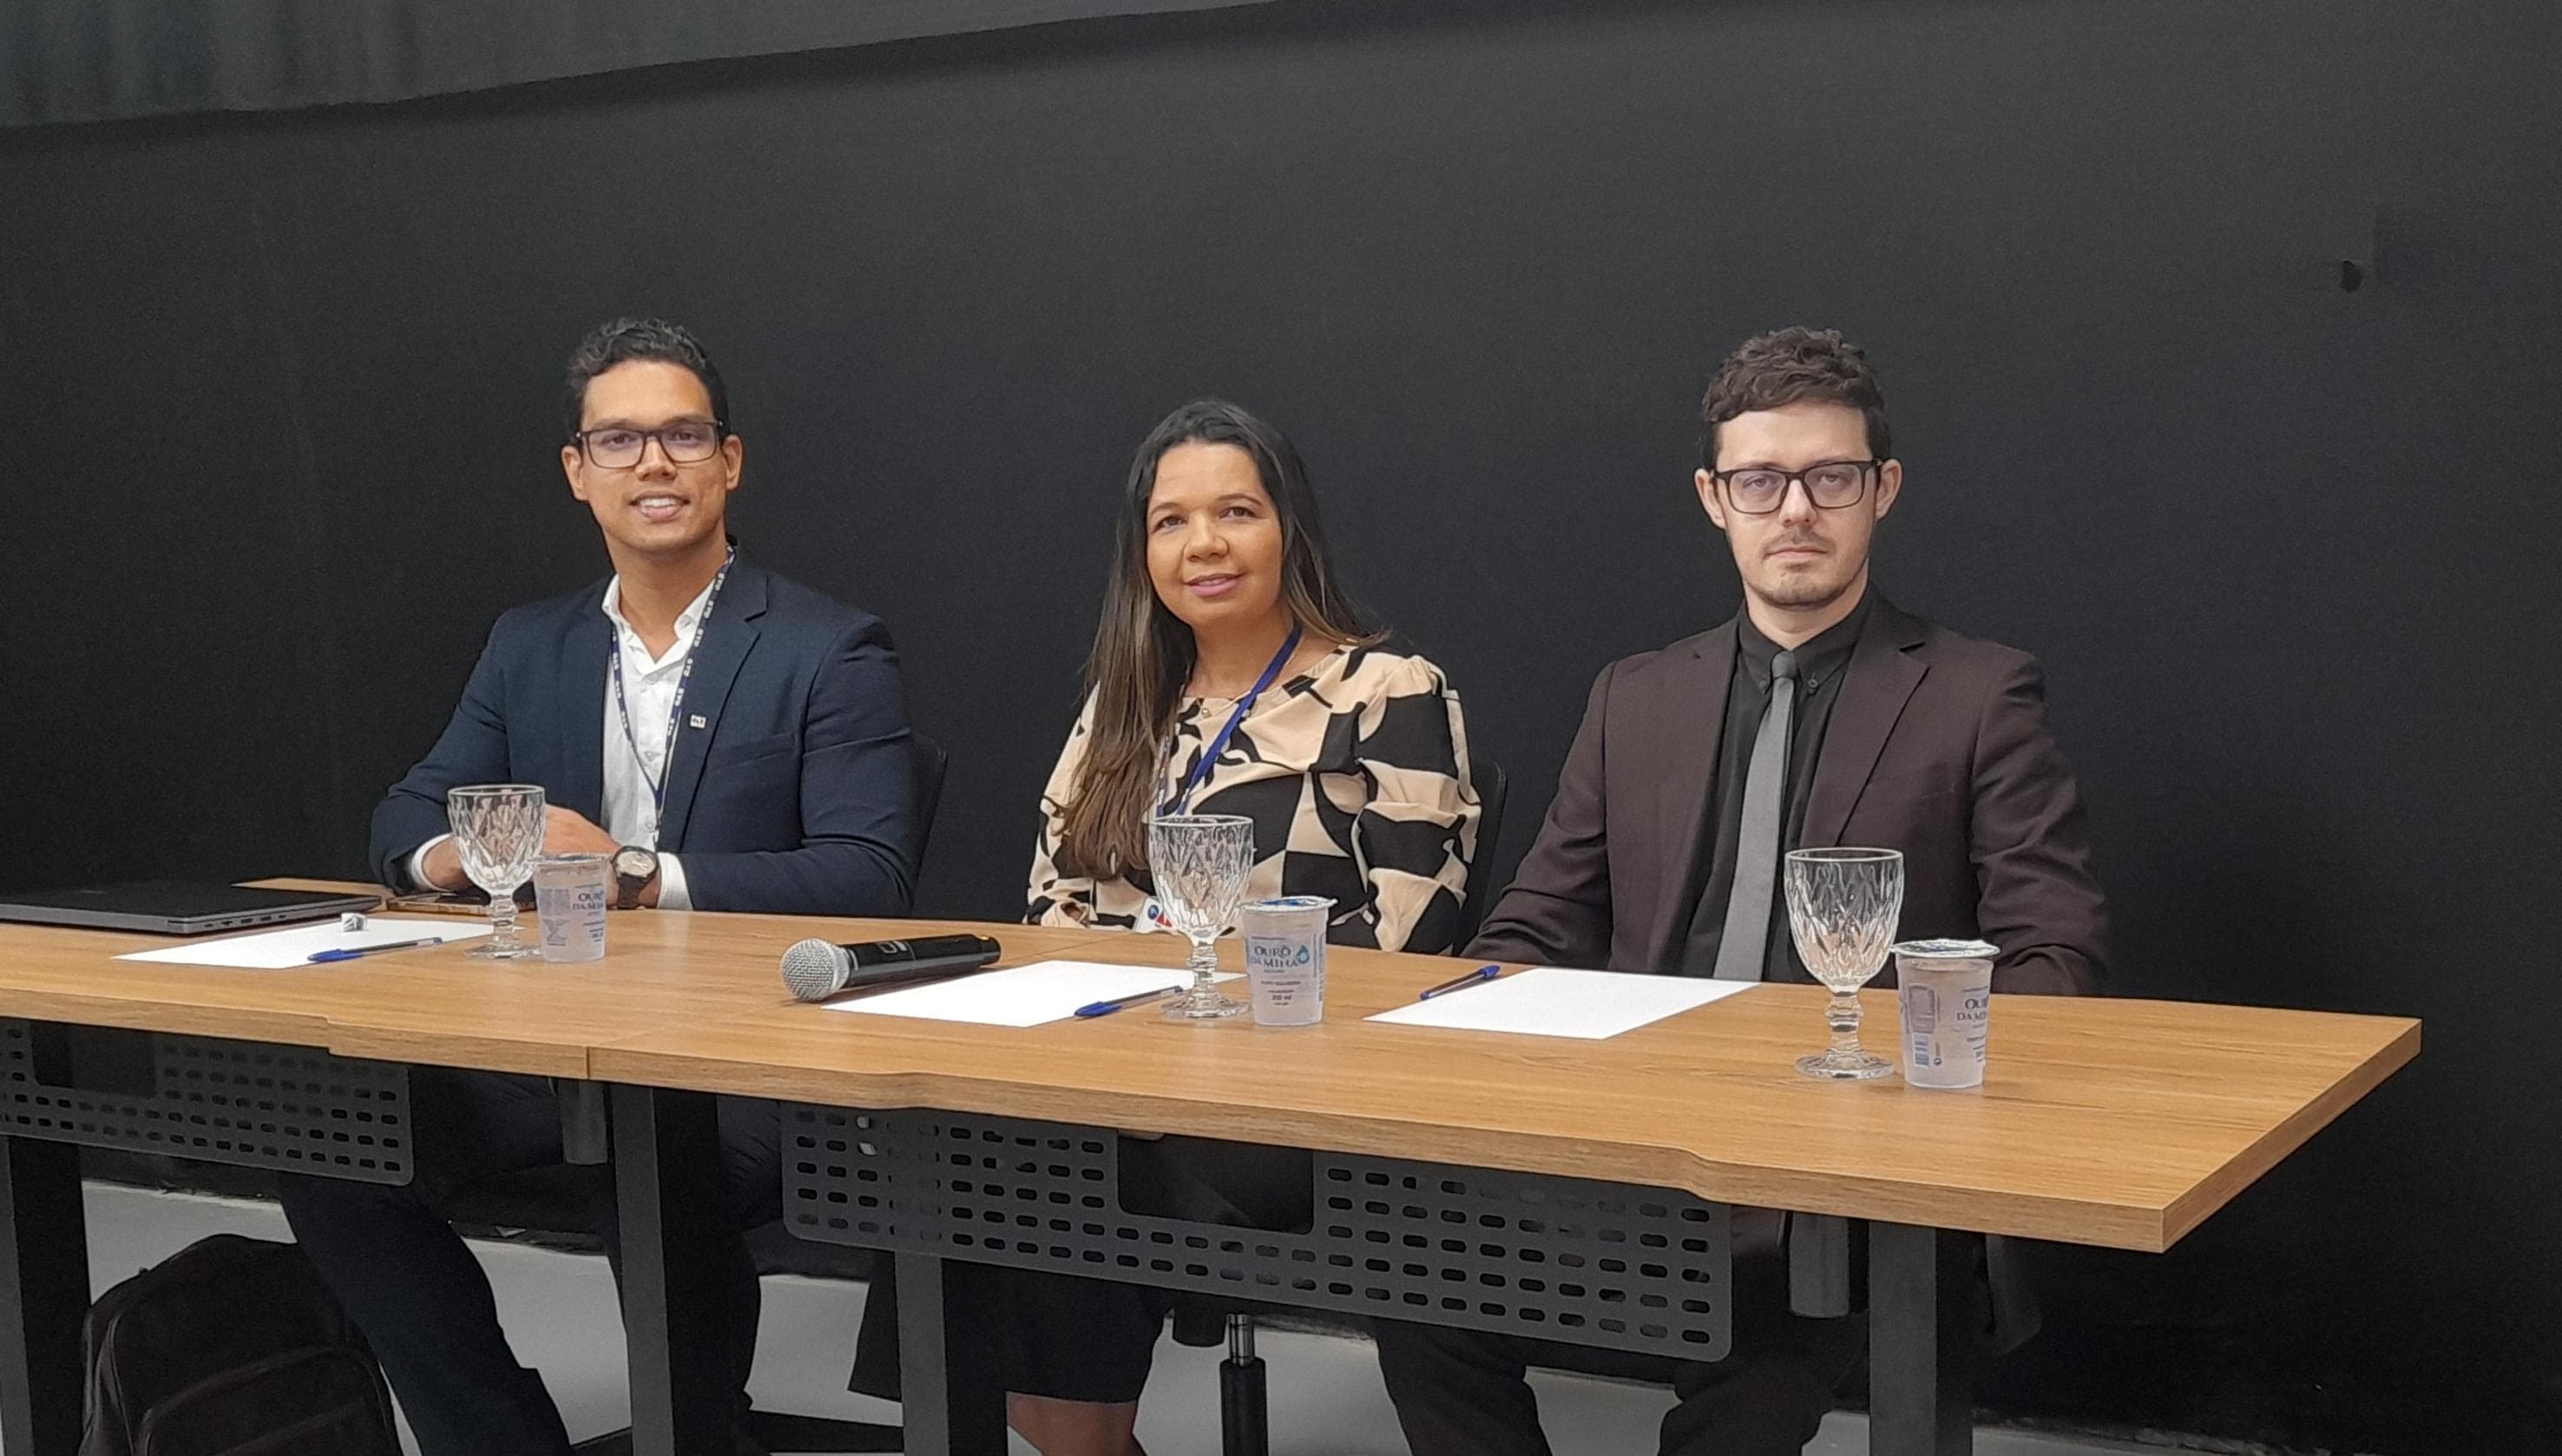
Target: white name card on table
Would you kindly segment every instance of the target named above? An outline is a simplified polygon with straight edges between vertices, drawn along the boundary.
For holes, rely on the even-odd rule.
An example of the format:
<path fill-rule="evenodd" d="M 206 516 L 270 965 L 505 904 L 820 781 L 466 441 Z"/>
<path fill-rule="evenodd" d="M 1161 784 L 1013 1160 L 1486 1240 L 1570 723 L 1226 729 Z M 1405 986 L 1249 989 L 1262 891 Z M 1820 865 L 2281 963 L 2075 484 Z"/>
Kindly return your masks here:
<path fill-rule="evenodd" d="M 1081 1006 L 1190 984 L 1190 973 L 1180 968 L 1140 967 L 1068 961 L 1051 961 L 1003 970 L 974 973 L 948 980 L 826 1002 L 824 1009 L 853 1013 L 897 1016 L 1020 1028 L 1066 1019 Z M 1162 1006 L 1162 1001 L 1131 1006 L 1115 1015 L 1153 1014 Z M 1214 978 L 1222 982 L 1239 979 L 1231 972 Z"/>
<path fill-rule="evenodd" d="M 1392 1024 L 1592 1039 L 1604 1039 L 1751 989 L 1759 983 L 1538 967 L 1375 1014 L 1367 1019 Z"/>
<path fill-rule="evenodd" d="M 486 937 L 490 932 L 486 923 L 450 916 L 401 918 L 368 916 L 364 930 L 344 931 L 336 919 L 230 938 L 194 942 L 115 957 L 123 961 L 245 969 L 285 969 L 308 965 L 313 954 L 333 950 L 360 950 L 438 936 L 449 942 Z M 530 934 L 530 917 L 523 918 Z"/>

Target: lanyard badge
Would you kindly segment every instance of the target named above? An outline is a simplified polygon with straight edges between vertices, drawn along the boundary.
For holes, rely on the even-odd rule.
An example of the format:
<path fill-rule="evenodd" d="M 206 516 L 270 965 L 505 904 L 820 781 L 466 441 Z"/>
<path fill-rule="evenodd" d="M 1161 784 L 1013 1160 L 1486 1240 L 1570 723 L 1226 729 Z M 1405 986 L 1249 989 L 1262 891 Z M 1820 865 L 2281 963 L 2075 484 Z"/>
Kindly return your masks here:
<path fill-rule="evenodd" d="M 1160 815 L 1173 815 L 1184 811 L 1243 720 L 1249 713 L 1262 692 L 1270 686 L 1300 644 L 1304 629 L 1295 624 L 1288 637 L 1249 691 L 1238 703 L 1224 725 L 1208 744 L 1180 789 L 1160 809 Z M 1174 750 L 1169 744 L 1169 758 Z"/>
<path fill-rule="evenodd" d="M 626 695 L 622 645 L 619 633 L 611 647 L 609 664 L 618 715 L 625 738 L 651 792 L 653 809 L 651 837 L 654 844 L 663 813 L 666 784 L 673 760 L 683 702 L 698 647 L 708 632 L 717 600 L 736 555 L 732 549 L 707 591 L 692 642 L 688 644 L 669 709 L 663 744 L 664 756 L 659 774 L 651 777 L 634 729 Z"/>

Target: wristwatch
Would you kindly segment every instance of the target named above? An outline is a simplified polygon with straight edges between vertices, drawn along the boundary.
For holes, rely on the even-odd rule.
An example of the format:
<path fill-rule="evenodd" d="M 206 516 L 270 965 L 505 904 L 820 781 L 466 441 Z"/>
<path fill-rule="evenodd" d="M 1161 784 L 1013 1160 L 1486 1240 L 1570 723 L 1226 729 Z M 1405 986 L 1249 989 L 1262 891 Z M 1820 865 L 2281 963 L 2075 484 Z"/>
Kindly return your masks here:
<path fill-rule="evenodd" d="M 652 849 L 635 845 L 626 845 L 616 851 L 611 860 L 617 883 L 616 909 L 639 909 L 640 893 L 658 876 L 658 856 Z"/>

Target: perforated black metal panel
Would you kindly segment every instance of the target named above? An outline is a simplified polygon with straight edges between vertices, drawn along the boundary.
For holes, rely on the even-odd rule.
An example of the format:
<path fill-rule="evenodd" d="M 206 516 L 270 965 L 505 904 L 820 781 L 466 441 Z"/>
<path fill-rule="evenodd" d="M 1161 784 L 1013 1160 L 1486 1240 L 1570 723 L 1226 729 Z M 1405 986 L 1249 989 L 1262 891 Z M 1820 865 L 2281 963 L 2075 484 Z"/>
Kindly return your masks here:
<path fill-rule="evenodd" d="M 802 1106 L 785 1108 L 787 1220 L 794 1233 L 809 1239 L 1077 1274 L 1264 1302 L 1407 1319 L 1701 1360 L 1721 1359 L 1729 1350 L 1730 1210 L 1682 1192 L 1324 1152 L 1314 1155 L 1314 1223 L 1307 1232 L 1273 1232 L 1125 1211 L 1119 1194 L 1119 1138 L 1108 1130 L 922 1111 L 864 1112 Z"/>
<path fill-rule="evenodd" d="M 101 1091 L 48 1084 L 40 1073 L 39 1027 L 23 1019 L 0 1019 L 0 1134 L 145 1152 L 390 1184 L 407 1184 L 412 1175 L 406 1065 L 345 1058 L 302 1047 L 136 1032 L 112 1034 L 148 1040 L 150 1091 Z"/>

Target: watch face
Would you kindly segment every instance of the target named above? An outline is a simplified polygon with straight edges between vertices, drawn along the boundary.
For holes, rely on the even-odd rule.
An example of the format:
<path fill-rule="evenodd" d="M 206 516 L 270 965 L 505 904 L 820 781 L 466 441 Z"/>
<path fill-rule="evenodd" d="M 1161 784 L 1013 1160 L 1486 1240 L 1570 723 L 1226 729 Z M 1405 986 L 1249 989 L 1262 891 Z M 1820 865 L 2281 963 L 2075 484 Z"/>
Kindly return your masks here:
<path fill-rule="evenodd" d="M 636 847 L 624 847 L 614 856 L 613 865 L 618 876 L 645 879 L 656 871 L 656 855 L 647 849 Z"/>

